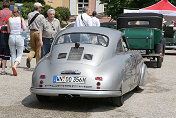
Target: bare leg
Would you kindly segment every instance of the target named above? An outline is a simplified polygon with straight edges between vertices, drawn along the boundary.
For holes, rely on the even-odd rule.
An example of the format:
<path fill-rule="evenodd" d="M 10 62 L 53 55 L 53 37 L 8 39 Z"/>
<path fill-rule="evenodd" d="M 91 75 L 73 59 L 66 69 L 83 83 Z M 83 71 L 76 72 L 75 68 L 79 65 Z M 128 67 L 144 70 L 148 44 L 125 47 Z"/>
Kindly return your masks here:
<path fill-rule="evenodd" d="M 2 59 L 2 58 L 0 58 L 0 65 L 1 67 Z"/>
<path fill-rule="evenodd" d="M 12 68 L 13 74 L 15 76 L 17 76 L 17 72 L 16 68 L 19 63 L 20 62 L 16 61 L 15 62 Z"/>
<path fill-rule="evenodd" d="M 7 60 L 2 60 L 2 70 L 5 71 Z"/>

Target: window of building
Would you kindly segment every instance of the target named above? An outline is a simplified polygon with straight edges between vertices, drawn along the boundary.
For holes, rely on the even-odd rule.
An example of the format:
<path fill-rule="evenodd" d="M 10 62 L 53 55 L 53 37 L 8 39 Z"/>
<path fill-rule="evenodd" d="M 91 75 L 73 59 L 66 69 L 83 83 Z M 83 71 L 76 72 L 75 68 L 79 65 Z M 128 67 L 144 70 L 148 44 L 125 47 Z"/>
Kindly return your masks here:
<path fill-rule="evenodd" d="M 104 13 L 106 11 L 107 7 L 107 3 L 104 3 Z"/>
<path fill-rule="evenodd" d="M 82 8 L 85 6 L 89 6 L 89 0 L 78 0 L 78 14 L 81 14 L 82 12 Z"/>
<path fill-rule="evenodd" d="M 52 2 L 51 3 L 55 0 L 48 0 L 48 2 Z"/>

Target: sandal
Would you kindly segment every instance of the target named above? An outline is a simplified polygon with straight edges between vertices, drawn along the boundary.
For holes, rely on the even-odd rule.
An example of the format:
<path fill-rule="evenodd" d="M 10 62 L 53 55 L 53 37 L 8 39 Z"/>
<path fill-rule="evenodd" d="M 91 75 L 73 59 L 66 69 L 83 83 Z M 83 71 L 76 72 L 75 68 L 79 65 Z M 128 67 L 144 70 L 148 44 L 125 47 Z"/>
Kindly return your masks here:
<path fill-rule="evenodd" d="M 6 75 L 8 73 L 2 70 L 0 74 L 2 75 Z"/>
<path fill-rule="evenodd" d="M 17 72 L 15 67 L 12 67 L 13 75 L 16 76 L 17 76 Z"/>

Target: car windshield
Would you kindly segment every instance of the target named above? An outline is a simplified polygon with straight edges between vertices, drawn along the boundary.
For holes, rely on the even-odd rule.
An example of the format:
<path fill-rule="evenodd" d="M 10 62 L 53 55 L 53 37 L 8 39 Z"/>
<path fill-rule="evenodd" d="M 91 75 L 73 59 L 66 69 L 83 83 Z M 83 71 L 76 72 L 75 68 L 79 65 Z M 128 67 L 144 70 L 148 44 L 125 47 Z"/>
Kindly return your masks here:
<path fill-rule="evenodd" d="M 106 47 L 108 46 L 108 43 L 109 41 L 107 37 L 103 35 L 98 34 L 84 33 L 79 34 L 81 33 L 73 33 L 71 34 L 65 34 L 57 38 L 57 40 L 55 44 L 58 45 L 58 44 L 73 43 L 88 44 L 100 45 Z"/>

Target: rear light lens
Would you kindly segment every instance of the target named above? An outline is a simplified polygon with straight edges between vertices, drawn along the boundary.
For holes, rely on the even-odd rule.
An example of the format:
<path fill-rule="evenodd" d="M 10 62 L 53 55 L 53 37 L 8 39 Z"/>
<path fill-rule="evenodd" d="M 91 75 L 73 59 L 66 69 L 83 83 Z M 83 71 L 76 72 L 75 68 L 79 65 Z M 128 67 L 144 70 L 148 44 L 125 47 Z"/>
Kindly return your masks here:
<path fill-rule="evenodd" d="M 97 82 L 97 86 L 100 86 L 102 84 L 99 82 Z"/>
<path fill-rule="evenodd" d="M 41 84 L 45 83 L 41 80 L 40 83 Z"/>
<path fill-rule="evenodd" d="M 43 85 L 39 85 L 39 87 L 43 87 Z"/>
<path fill-rule="evenodd" d="M 97 89 L 100 89 L 100 87 L 97 87 Z"/>
<path fill-rule="evenodd" d="M 47 77 L 44 75 L 40 75 L 41 80 L 42 79 L 45 79 Z"/>
<path fill-rule="evenodd" d="M 96 77 L 95 80 L 101 80 L 102 82 L 103 78 L 101 77 Z"/>

